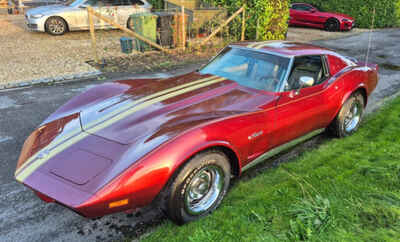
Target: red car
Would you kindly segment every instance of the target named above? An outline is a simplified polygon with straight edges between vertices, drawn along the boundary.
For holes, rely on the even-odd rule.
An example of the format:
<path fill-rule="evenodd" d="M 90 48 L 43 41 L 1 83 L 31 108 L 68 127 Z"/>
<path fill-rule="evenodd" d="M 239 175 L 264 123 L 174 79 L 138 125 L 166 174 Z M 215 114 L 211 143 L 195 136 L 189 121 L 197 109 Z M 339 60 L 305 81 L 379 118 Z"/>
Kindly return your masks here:
<path fill-rule="evenodd" d="M 145 206 L 151 203 L 158 204 L 172 220 L 179 224 L 194 220 L 209 213 L 219 206 L 228 189 L 232 177 L 241 175 L 243 171 L 288 147 L 320 133 L 327 128 L 339 137 L 351 135 L 359 127 L 368 98 L 377 85 L 377 65 L 358 63 L 327 49 L 307 44 L 288 42 L 246 42 L 229 45 L 206 66 L 195 72 L 167 79 L 147 79 L 123 80 L 102 84 L 72 99 L 50 116 L 27 138 L 19 159 L 15 176 L 17 180 L 33 190 L 45 202 L 56 202 L 71 209 L 84 216 L 92 218 Z"/>
<path fill-rule="evenodd" d="M 355 26 L 355 22 L 353 18 L 347 15 L 338 13 L 321 12 L 318 9 L 311 5 L 306 3 L 292 3 L 290 9 L 290 16 L 289 25 L 296 26 L 300 26 L 313 27 L 322 29 L 326 29 L 328 31 L 349 31 Z"/>

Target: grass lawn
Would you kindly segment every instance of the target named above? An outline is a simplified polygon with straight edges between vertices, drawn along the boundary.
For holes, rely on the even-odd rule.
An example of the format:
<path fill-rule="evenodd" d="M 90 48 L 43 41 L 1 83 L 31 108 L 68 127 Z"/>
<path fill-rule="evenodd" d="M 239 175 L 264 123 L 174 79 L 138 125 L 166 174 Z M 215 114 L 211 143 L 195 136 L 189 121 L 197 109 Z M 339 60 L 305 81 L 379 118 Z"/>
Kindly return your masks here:
<path fill-rule="evenodd" d="M 261 241 L 289 241 L 300 240 L 323 241 L 400 241 L 400 97 L 375 114 L 370 115 L 356 134 L 344 139 L 332 139 L 311 151 L 305 152 L 298 158 L 275 169 L 270 169 L 252 179 L 238 182 L 233 186 L 220 207 L 213 214 L 198 221 L 182 226 L 177 226 L 167 220 L 148 236 L 142 237 L 143 241 Z"/>

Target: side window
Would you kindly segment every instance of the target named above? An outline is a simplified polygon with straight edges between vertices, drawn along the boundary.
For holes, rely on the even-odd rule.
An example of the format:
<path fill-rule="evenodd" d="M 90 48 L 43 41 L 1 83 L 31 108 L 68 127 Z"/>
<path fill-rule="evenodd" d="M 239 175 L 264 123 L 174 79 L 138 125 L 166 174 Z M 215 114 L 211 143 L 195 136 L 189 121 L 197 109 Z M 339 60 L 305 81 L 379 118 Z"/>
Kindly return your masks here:
<path fill-rule="evenodd" d="M 141 6 L 145 4 L 140 0 L 130 0 L 132 6 L 133 5 L 140 5 Z"/>
<path fill-rule="evenodd" d="M 104 4 L 101 6 L 117 6 L 121 5 L 122 0 L 98 0 L 100 1 Z"/>
<path fill-rule="evenodd" d="M 296 57 L 287 83 L 285 86 L 285 91 L 294 90 L 301 88 L 299 81 L 301 77 L 306 76 L 314 78 L 314 85 L 317 85 L 321 83 L 326 80 L 329 75 L 326 66 L 322 57 L 318 55 L 314 56 L 306 56 Z"/>
<path fill-rule="evenodd" d="M 313 8 L 311 6 L 303 4 L 296 4 L 294 9 L 296 10 L 303 11 L 309 11 Z"/>
<path fill-rule="evenodd" d="M 85 6 L 86 5 L 94 7 L 99 6 L 99 2 L 101 1 L 95 0 L 89 0 L 85 2 Z"/>

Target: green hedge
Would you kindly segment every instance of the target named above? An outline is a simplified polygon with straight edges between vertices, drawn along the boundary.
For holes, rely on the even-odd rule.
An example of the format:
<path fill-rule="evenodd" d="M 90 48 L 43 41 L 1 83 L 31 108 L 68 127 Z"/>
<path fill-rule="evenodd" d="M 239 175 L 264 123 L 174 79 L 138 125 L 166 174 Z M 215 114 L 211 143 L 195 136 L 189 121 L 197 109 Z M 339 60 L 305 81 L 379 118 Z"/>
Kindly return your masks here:
<path fill-rule="evenodd" d="M 356 21 L 358 27 L 365 28 L 370 28 L 372 23 L 373 8 L 377 9 L 376 10 L 375 22 L 374 27 L 376 28 L 393 27 L 400 26 L 400 0 L 328 0 L 302 0 L 298 2 L 304 2 L 309 3 L 314 5 L 321 10 L 325 11 L 343 13 L 352 16 Z M 295 2 L 294 0 L 291 1 Z"/>
<path fill-rule="evenodd" d="M 246 31 L 245 35 L 247 40 L 267 40 L 284 39 L 287 31 L 287 23 L 289 15 L 289 4 L 290 0 L 206 0 L 209 4 L 226 8 L 228 10 L 228 14 L 231 15 L 246 3 Z M 241 31 L 241 17 L 237 17 L 229 24 L 231 34 L 235 35 L 238 40 L 239 38 Z"/>

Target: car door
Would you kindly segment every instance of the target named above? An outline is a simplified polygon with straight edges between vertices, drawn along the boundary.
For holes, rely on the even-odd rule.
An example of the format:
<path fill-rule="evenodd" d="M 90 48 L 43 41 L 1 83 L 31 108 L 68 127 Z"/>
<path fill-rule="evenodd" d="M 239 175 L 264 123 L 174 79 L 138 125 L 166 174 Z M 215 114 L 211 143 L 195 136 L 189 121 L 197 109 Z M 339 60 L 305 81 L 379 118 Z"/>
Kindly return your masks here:
<path fill-rule="evenodd" d="M 98 0 L 98 5 L 96 8 L 97 12 L 98 12 L 103 16 L 117 23 L 118 15 L 118 7 L 120 3 L 121 0 Z M 95 24 L 96 29 L 104 29 L 115 28 L 110 24 L 96 17 Z"/>
<path fill-rule="evenodd" d="M 121 4 L 118 8 L 118 20 L 117 18 L 118 23 L 124 26 L 127 26 L 128 18 L 129 20 L 130 15 L 150 11 L 146 8 L 144 8 L 145 3 L 143 1 L 139 0 L 121 0 Z"/>
<path fill-rule="evenodd" d="M 331 83 L 330 79 L 329 68 L 325 56 L 317 55 L 303 56 L 295 57 L 293 64 L 288 80 L 284 83 L 283 90 L 280 95 L 275 111 L 276 118 L 275 122 L 273 140 L 274 146 L 280 145 L 318 129 L 325 128 L 329 123 L 334 115 L 335 109 L 332 108 L 332 104 L 337 105 L 340 103 L 340 92 L 344 85 L 340 82 Z M 313 86 L 301 86 L 300 81 L 300 77 L 310 77 L 314 79 Z"/>

